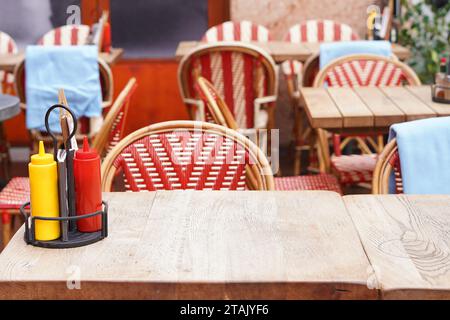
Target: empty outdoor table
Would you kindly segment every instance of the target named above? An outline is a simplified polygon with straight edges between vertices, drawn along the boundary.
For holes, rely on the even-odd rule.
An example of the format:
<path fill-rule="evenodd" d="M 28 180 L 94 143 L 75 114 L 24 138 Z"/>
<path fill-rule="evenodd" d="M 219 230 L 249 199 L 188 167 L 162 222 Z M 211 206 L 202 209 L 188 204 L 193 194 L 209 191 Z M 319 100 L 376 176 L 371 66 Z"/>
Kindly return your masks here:
<path fill-rule="evenodd" d="M 304 62 L 311 57 L 319 54 L 320 43 L 292 43 L 284 41 L 271 41 L 266 43 L 256 42 L 251 42 L 251 44 L 258 46 L 270 53 L 273 59 L 279 63 L 291 59 L 298 60 Z M 194 41 L 181 41 L 178 46 L 175 54 L 177 59 L 180 59 L 187 54 L 193 49 L 202 44 L 204 42 Z M 392 46 L 392 52 L 401 60 L 409 59 L 410 51 L 406 48 L 394 43 Z"/>
<path fill-rule="evenodd" d="M 16 54 L 0 54 L 0 70 L 8 71 L 13 72 L 16 65 L 20 63 L 24 59 L 25 55 L 23 52 Z M 99 57 L 103 59 L 109 66 L 114 65 L 118 61 L 119 61 L 123 54 L 124 49 L 120 48 L 112 48 L 110 53 L 100 52 Z"/>
<path fill-rule="evenodd" d="M 377 298 L 378 292 L 367 287 L 369 263 L 341 196 L 336 193 L 321 191 L 287 192 L 217 191 L 160 191 L 144 193 L 108 193 L 103 196 L 109 202 L 109 236 L 100 242 L 84 247 L 63 250 L 38 248 L 26 245 L 23 239 L 23 226 L 0 255 L 0 299 L 37 298 L 68 299 L 72 298 L 201 299 L 322 299 Z M 67 282 L 73 286 L 80 285 L 80 289 L 68 289 Z"/>
<path fill-rule="evenodd" d="M 9 179 L 8 169 L 9 153 L 8 142 L 7 142 L 3 127 L 3 121 L 7 120 L 15 116 L 20 113 L 20 102 L 18 98 L 14 96 L 8 95 L 0 94 L 0 151 L 0 158 L 2 162 L 3 174 L 5 179 Z"/>
<path fill-rule="evenodd" d="M 426 118 L 442 116 L 450 116 L 450 105 L 432 102 L 430 86 L 407 86 L 405 87 L 386 87 L 324 88 L 301 88 L 301 102 L 305 109 L 312 127 L 324 129 L 338 133 L 343 132 L 369 133 L 374 132 L 387 132 L 390 125 L 396 123 Z"/>
<path fill-rule="evenodd" d="M 382 195 L 378 196 L 368 195 L 344 196 L 345 204 L 355 224 L 367 255 L 373 267 L 372 273 L 378 282 L 383 299 L 450 299 L 450 196 L 428 195 Z"/>

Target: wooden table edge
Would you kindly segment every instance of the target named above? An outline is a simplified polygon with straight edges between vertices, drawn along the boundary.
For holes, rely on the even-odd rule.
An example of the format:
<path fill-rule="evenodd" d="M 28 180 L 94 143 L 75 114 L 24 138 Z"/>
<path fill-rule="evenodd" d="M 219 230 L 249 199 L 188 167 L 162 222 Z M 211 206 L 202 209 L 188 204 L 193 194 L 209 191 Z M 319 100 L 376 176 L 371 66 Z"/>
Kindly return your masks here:
<path fill-rule="evenodd" d="M 177 299 L 193 300 L 198 299 L 233 299 L 237 300 L 260 299 L 274 300 L 315 299 L 329 300 L 327 299 L 347 300 L 366 299 L 375 300 L 380 298 L 380 292 L 376 289 L 369 289 L 365 283 L 330 281 L 314 282 L 310 281 L 306 282 L 237 282 L 171 282 L 155 281 L 151 282 L 135 281 L 126 282 L 114 281 L 82 281 L 80 283 L 80 289 L 68 289 L 66 281 L 16 281 L 10 282 L 0 281 L 0 300 L 9 299 L 103 299 L 111 300 L 118 299 L 158 299 L 162 300 Z"/>

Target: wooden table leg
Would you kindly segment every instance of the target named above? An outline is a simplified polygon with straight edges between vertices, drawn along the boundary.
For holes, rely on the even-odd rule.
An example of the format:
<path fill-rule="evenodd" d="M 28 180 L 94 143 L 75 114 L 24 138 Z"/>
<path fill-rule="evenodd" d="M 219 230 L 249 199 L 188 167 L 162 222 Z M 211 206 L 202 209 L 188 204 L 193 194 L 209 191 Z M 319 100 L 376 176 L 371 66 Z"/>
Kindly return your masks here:
<path fill-rule="evenodd" d="M 295 147 L 294 170 L 294 174 L 295 176 L 300 175 L 301 169 L 301 153 L 302 149 L 301 148 L 303 144 L 302 137 L 302 125 L 301 120 L 302 122 L 301 116 L 302 110 L 300 106 L 294 105 L 294 131 Z"/>

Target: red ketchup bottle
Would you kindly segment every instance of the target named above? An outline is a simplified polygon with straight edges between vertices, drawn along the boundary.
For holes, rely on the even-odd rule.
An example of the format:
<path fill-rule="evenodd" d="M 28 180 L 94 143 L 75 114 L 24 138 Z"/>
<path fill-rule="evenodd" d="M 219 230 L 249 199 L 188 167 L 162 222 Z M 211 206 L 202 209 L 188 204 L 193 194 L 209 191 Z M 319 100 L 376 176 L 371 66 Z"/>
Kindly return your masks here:
<path fill-rule="evenodd" d="M 76 196 L 76 213 L 78 216 L 96 212 L 102 210 L 101 176 L 100 162 L 100 158 L 96 151 L 90 148 L 86 136 L 83 142 L 83 148 L 76 151 L 73 161 L 74 167 L 75 192 Z M 93 217 L 78 220 L 77 223 L 78 230 L 81 232 L 95 232 L 101 230 L 102 226 L 102 219 L 101 214 Z"/>

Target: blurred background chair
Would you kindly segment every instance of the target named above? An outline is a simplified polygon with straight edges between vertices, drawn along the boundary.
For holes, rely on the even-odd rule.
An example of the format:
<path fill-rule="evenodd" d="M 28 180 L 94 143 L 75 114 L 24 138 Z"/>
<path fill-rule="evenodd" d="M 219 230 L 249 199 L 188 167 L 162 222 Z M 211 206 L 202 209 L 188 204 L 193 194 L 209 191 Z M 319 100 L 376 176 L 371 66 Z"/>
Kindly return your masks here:
<path fill-rule="evenodd" d="M 0 32 L 0 54 L 14 54 L 18 53 L 18 48 L 16 43 L 13 38 L 6 33 L 1 31 Z M 1 89 L 0 93 L 2 92 L 8 94 L 12 94 L 14 91 L 14 77 L 12 73 L 0 70 L 0 77 Z"/>
<path fill-rule="evenodd" d="M 99 154 L 102 159 L 124 136 L 124 132 L 127 115 L 131 99 L 136 89 L 137 85 L 135 78 L 131 78 L 116 99 L 107 114 L 99 132 L 95 136 L 93 140 L 92 146 Z"/>
<path fill-rule="evenodd" d="M 202 41 L 209 42 L 234 41 L 253 42 L 268 42 L 271 38 L 269 30 L 265 27 L 261 25 L 255 24 L 249 21 L 241 21 L 237 22 L 233 21 L 228 21 L 221 24 L 212 27 L 208 29 L 202 39 Z"/>
<path fill-rule="evenodd" d="M 198 77 L 196 88 L 202 98 L 214 121 L 216 123 L 234 130 L 239 131 L 239 127 L 224 100 L 220 96 L 217 91 L 211 83 L 203 77 Z M 330 174 L 323 173 L 323 174 L 288 177 L 274 177 L 275 186 L 275 190 L 323 190 L 334 191 L 342 194 L 340 186 L 336 178 Z"/>
<path fill-rule="evenodd" d="M 392 86 L 411 85 L 421 85 L 420 80 L 411 68 L 405 64 L 394 59 L 375 55 L 350 55 L 336 59 L 319 72 L 314 83 L 313 87 L 322 87 L 326 85 L 330 87 Z M 320 160 L 321 168 L 327 172 L 331 170 L 337 174 L 342 185 L 350 185 L 371 182 L 378 152 L 383 148 L 382 135 L 357 136 L 353 135 L 342 135 L 343 139 L 337 134 L 332 134 L 333 152 L 331 158 L 327 147 L 328 138 L 325 130 L 317 129 L 318 139 L 322 143 Z M 362 154 L 343 154 L 343 150 L 353 139 Z"/>
<path fill-rule="evenodd" d="M 105 159 L 102 165 L 102 191 L 109 191 L 113 189 L 114 178 L 118 178 L 122 174 L 125 190 L 136 191 L 174 190 L 179 189 L 208 190 L 244 190 L 246 185 L 246 171 L 250 170 L 254 179 L 252 183 L 259 190 L 273 190 L 273 175 L 267 159 L 258 147 L 248 139 L 235 131 L 215 124 L 197 121 L 169 121 L 148 126 L 140 129 L 127 136 L 114 147 Z"/>
<path fill-rule="evenodd" d="M 38 40 L 38 45 L 83 45 L 87 44 L 90 31 L 90 27 L 87 25 L 66 25 L 51 30 L 46 33 Z"/>
<path fill-rule="evenodd" d="M 278 79 L 274 61 L 266 52 L 254 46 L 240 42 L 226 42 L 222 43 L 206 44 L 195 49 L 181 60 L 178 70 L 178 76 L 180 91 L 184 102 L 187 106 L 191 119 L 206 121 L 204 104 L 197 94 L 194 88 L 196 79 L 201 76 L 212 82 L 229 107 L 240 128 L 245 129 L 262 128 L 267 129 L 273 128 L 273 110 L 277 95 L 277 87 Z"/>

